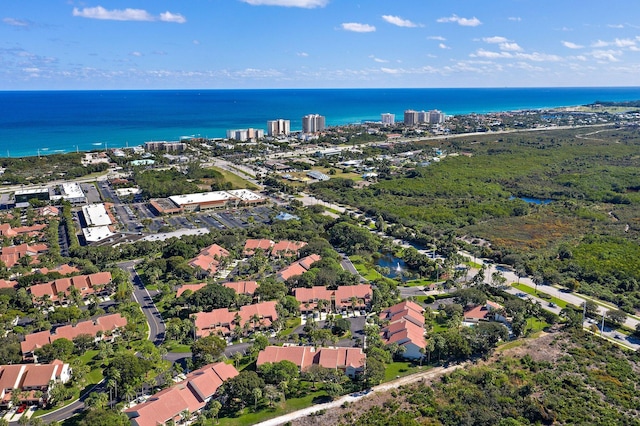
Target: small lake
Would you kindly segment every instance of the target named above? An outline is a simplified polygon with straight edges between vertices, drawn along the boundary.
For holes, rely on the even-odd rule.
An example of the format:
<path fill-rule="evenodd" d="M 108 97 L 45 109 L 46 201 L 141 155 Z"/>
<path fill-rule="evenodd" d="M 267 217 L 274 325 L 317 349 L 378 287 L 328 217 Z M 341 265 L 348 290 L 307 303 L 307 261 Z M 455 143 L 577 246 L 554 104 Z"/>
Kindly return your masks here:
<path fill-rule="evenodd" d="M 375 265 L 386 268 L 389 268 L 389 274 L 385 275 L 388 278 L 397 279 L 403 281 L 407 279 L 402 276 L 402 272 L 406 270 L 407 268 L 404 261 L 390 253 L 384 253 L 378 260 Z"/>
<path fill-rule="evenodd" d="M 542 199 L 530 197 L 511 197 L 508 199 L 515 199 L 517 198 L 522 200 L 528 203 L 535 204 L 543 205 L 548 204 L 554 201 L 555 200 L 549 199 Z"/>

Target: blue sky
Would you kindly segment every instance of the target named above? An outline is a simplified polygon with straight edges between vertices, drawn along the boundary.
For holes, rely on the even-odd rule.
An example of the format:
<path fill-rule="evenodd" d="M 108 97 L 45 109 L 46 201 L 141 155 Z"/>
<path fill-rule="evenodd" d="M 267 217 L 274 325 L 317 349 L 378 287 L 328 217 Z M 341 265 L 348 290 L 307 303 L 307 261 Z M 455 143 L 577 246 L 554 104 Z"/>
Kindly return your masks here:
<path fill-rule="evenodd" d="M 488 0 L 185 0 L 2 0 L 0 11 L 0 90 L 235 88 L 444 87 L 640 86 L 640 2 L 633 0 Z"/>

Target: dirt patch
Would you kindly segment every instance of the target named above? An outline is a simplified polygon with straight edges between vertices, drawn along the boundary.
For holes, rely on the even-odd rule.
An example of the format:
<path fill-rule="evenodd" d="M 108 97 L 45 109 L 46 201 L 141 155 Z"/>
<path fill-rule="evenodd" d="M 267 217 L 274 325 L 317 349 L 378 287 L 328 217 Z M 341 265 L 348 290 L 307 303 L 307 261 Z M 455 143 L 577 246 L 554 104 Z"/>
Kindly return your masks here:
<path fill-rule="evenodd" d="M 501 351 L 497 351 L 489 362 L 495 361 L 501 357 L 507 357 L 520 358 L 528 354 L 535 362 L 545 361 L 552 362 L 559 358 L 563 353 L 563 348 L 555 342 L 559 336 L 557 333 L 549 333 L 541 332 L 536 338 L 526 339 L 518 346 Z"/>

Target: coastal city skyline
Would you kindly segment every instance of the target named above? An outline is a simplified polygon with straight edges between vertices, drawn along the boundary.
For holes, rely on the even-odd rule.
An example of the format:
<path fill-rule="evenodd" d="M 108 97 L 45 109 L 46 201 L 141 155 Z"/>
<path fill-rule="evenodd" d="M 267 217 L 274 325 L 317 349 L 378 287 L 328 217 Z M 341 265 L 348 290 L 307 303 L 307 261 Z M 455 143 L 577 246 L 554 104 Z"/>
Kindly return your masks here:
<path fill-rule="evenodd" d="M 5 4 L 0 19 L 0 56 L 4 64 L 0 90 L 47 90 L 219 88 L 474 87 L 540 87 L 635 86 L 640 84 L 640 28 L 628 20 L 640 6 L 615 2 L 604 8 L 592 1 L 544 3 L 529 1 L 502 1 L 490 8 L 484 4 L 458 1 L 430 3 L 413 0 L 391 4 L 376 0 L 361 4 L 331 0 L 223 0 L 211 3 L 199 2 L 177 3 L 163 0 L 151 3 L 138 0 L 99 2 L 29 0 Z"/>

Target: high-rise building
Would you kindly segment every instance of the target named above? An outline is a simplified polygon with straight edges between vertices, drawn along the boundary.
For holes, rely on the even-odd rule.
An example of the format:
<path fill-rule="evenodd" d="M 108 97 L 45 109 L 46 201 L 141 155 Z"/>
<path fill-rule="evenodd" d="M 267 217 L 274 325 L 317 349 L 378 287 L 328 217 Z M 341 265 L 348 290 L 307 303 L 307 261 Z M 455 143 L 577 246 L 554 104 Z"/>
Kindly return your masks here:
<path fill-rule="evenodd" d="M 445 120 L 445 114 L 437 110 L 432 110 L 430 111 L 429 112 L 428 123 L 433 124 L 440 124 L 444 122 Z"/>
<path fill-rule="evenodd" d="M 311 114 L 303 117 L 302 121 L 303 129 L 303 133 L 314 133 L 319 132 L 325 129 L 325 117 L 318 114 Z"/>
<path fill-rule="evenodd" d="M 427 112 L 423 110 L 423 111 L 418 112 L 418 123 L 428 123 L 429 121 L 429 112 Z"/>
<path fill-rule="evenodd" d="M 395 123 L 395 114 L 387 113 L 383 113 L 382 115 L 381 113 L 381 118 L 382 124 L 387 125 L 394 125 Z"/>
<path fill-rule="evenodd" d="M 267 132 L 268 136 L 275 137 L 283 135 L 287 137 L 290 133 L 290 120 L 279 119 L 275 120 L 271 120 L 267 121 Z"/>
<path fill-rule="evenodd" d="M 406 110 L 404 113 L 404 124 L 408 126 L 413 126 L 417 125 L 419 121 L 418 118 L 418 112 L 414 110 Z"/>

